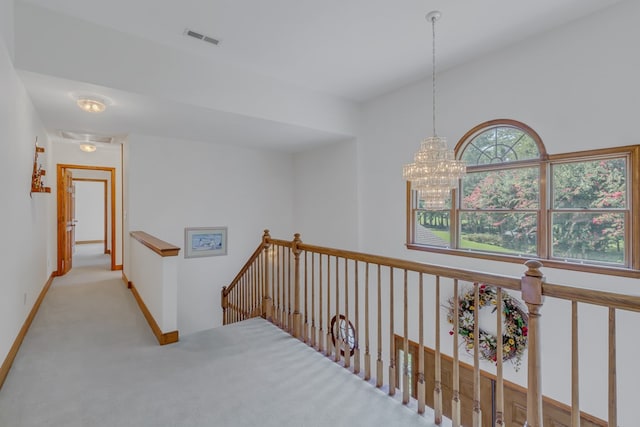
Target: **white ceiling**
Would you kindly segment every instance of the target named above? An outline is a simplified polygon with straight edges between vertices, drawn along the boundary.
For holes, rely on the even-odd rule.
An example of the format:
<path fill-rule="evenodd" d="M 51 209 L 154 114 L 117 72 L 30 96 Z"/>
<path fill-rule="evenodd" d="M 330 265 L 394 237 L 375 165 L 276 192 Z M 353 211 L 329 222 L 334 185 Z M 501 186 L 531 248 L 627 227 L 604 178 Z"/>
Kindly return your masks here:
<path fill-rule="evenodd" d="M 46 126 L 53 131 L 61 129 L 115 135 L 136 133 L 292 151 L 299 151 L 316 144 L 345 140 L 357 134 L 357 114 L 360 104 L 387 92 L 429 76 L 431 63 L 431 28 L 424 15 L 434 9 L 442 10 L 443 16 L 437 25 L 438 70 L 452 67 L 572 21 L 618 2 L 620 0 L 538 0 L 529 2 L 508 0 L 321 0 L 108 0 L 17 0 L 16 5 L 16 66 Z M 103 116 L 92 116 L 77 109 L 73 97 L 85 93 L 98 95 L 111 103 Z M 186 27 L 222 40 L 218 47 L 184 36 Z M 144 60 L 152 75 L 143 77 L 134 68 L 137 60 Z M 86 48 L 110 61 L 87 60 Z"/>

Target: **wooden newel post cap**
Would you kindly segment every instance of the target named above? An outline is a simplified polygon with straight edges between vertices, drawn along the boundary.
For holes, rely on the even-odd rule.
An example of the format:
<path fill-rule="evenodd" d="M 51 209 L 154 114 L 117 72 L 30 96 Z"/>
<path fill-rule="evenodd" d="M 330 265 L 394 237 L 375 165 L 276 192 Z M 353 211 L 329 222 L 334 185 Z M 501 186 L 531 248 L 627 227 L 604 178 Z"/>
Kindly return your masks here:
<path fill-rule="evenodd" d="M 268 241 L 272 238 L 271 237 L 268 229 L 265 229 L 264 232 L 262 239 L 264 245 L 267 246 L 269 245 Z"/>
<path fill-rule="evenodd" d="M 523 299 L 527 304 L 542 305 L 544 301 L 544 297 L 542 294 L 542 288 L 544 280 L 544 276 L 540 270 L 542 263 L 536 260 L 530 260 L 524 263 L 528 268 L 521 280 L 521 290 Z"/>
<path fill-rule="evenodd" d="M 543 277 L 543 275 L 540 269 L 543 265 L 540 261 L 534 260 L 529 260 L 525 262 L 525 266 L 529 267 L 528 268 L 528 269 L 525 273 L 526 276 L 533 277 Z"/>
<path fill-rule="evenodd" d="M 302 251 L 297 247 L 302 243 L 302 241 L 300 237 L 300 233 L 295 233 L 294 236 L 293 245 L 292 249 L 293 249 L 295 255 L 299 255 Z"/>

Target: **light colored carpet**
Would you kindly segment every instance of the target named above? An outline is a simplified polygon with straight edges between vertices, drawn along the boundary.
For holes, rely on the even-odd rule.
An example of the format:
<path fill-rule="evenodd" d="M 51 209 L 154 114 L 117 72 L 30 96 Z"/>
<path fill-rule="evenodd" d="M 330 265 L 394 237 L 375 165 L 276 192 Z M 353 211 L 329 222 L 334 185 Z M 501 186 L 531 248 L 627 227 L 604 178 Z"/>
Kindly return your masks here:
<path fill-rule="evenodd" d="M 432 414 L 420 415 L 264 320 L 256 319 L 183 337 L 179 343 L 161 347 L 157 343 L 131 295 L 120 279 L 120 272 L 107 271 L 100 265 L 87 265 L 72 270 L 67 276 L 56 278 L 24 342 L 0 395 L 0 427 L 177 426 L 293 426 L 297 427 L 416 426 L 432 426 Z"/>

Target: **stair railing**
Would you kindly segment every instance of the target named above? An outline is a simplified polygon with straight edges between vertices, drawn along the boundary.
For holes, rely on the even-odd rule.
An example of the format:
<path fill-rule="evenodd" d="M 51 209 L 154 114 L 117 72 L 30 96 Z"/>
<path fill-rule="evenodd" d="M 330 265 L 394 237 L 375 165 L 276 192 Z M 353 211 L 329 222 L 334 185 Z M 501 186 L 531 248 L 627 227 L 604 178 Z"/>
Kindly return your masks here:
<path fill-rule="evenodd" d="M 260 315 L 370 382 L 394 396 L 400 384 L 404 404 L 410 401 L 409 383 L 411 375 L 408 358 L 409 336 L 418 337 L 419 347 L 417 365 L 417 411 L 424 414 L 427 401 L 432 404 L 435 424 L 442 423 L 444 387 L 451 388 L 451 401 L 447 411 L 454 427 L 464 424 L 476 426 L 487 425 L 504 426 L 504 389 L 502 345 L 496 345 L 495 413 L 482 415 L 480 388 L 480 350 L 478 309 L 474 314 L 475 334 L 471 345 L 473 352 L 473 397 L 467 401 L 461 397 L 460 378 L 460 304 L 451 304 L 453 312 L 446 320 L 451 323 L 453 369 L 451 383 L 444 384 L 441 370 L 442 352 L 441 326 L 443 321 L 441 296 L 443 288 L 453 295 L 451 301 L 459 301 L 463 283 L 470 284 L 477 307 L 482 284 L 496 288 L 497 336 L 502 336 L 502 292 L 518 291 L 528 310 L 528 370 L 526 427 L 543 427 L 541 373 L 540 318 L 545 296 L 571 301 L 574 319 L 572 344 L 574 389 L 571 406 L 571 427 L 579 427 L 581 419 L 577 389 L 577 304 L 584 303 L 609 307 L 609 426 L 617 426 L 615 334 L 615 310 L 640 311 L 640 298 L 546 283 L 540 269 L 543 265 L 535 259 L 525 262 L 527 269 L 521 278 L 433 265 L 386 257 L 304 244 L 297 233 L 292 241 L 272 239 L 266 229 L 261 243 L 232 282 L 222 289 L 223 323 L 229 324 Z M 435 367 L 433 371 L 433 390 L 427 390 L 424 370 L 425 324 L 433 323 L 434 333 L 428 337 L 435 350 Z M 396 360 L 395 334 L 402 335 L 403 360 Z M 417 331 L 411 329 L 409 319 L 419 318 Z M 385 375 L 385 353 L 388 357 Z M 364 334 L 360 329 L 364 323 Z"/>

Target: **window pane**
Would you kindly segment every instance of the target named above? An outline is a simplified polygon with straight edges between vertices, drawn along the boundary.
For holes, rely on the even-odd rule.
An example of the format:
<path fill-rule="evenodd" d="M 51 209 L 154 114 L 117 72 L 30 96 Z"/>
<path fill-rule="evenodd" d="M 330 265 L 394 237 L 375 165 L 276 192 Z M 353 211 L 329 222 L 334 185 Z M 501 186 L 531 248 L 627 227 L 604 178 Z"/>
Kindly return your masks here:
<path fill-rule="evenodd" d="M 517 213 L 511 212 L 507 213 L 487 212 L 461 212 L 460 217 L 461 223 L 460 248 L 482 251 L 531 255 L 537 253 L 537 213 Z"/>
<path fill-rule="evenodd" d="M 552 249 L 552 257 L 559 258 L 624 264 L 624 255 L 625 235 L 624 230 L 625 214 L 620 212 L 574 212 L 570 213 L 552 213 L 553 244 Z"/>
<path fill-rule="evenodd" d="M 465 148 L 461 158 L 467 162 L 469 166 L 509 162 L 539 158 L 540 154 L 536 143 L 528 134 L 521 130 L 513 127 L 505 126 L 500 126 L 489 129 L 481 133 L 471 140 Z"/>
<path fill-rule="evenodd" d="M 417 210 L 415 216 L 415 243 L 425 245 L 443 247 L 450 247 L 450 216 L 449 211 L 429 211 Z"/>
<path fill-rule="evenodd" d="M 462 209 L 508 209 L 512 210 L 527 209 L 537 209 L 539 205 L 539 167 L 530 167 L 495 171 L 468 173 L 462 180 Z"/>
<path fill-rule="evenodd" d="M 553 209 L 613 209 L 626 207 L 626 158 L 606 159 L 583 162 L 557 164 L 553 165 Z"/>

